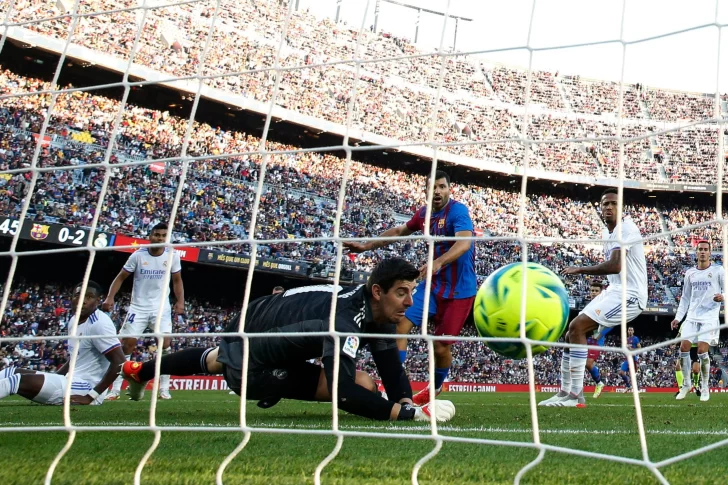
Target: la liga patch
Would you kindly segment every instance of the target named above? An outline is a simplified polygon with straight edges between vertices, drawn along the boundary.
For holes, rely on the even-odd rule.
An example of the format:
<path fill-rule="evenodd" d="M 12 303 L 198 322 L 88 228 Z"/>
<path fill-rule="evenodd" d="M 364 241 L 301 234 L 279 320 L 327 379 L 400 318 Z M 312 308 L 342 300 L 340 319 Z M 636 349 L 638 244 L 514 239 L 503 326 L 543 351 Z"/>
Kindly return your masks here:
<path fill-rule="evenodd" d="M 352 336 L 347 337 L 342 349 L 343 353 L 355 359 L 360 342 L 358 337 Z"/>

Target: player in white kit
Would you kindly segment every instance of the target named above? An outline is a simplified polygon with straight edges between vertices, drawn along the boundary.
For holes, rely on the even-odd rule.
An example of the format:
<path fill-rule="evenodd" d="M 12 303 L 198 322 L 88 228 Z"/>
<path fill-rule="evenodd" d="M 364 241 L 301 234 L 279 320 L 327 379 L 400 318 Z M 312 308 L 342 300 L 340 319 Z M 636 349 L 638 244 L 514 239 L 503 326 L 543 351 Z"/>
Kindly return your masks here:
<path fill-rule="evenodd" d="M 625 313 L 627 323 L 633 320 L 645 309 L 648 296 L 646 261 L 643 246 L 643 240 L 638 228 L 630 218 L 624 218 L 619 225 L 617 219 L 618 196 L 617 189 L 609 188 L 602 193 L 601 202 L 602 217 L 606 225 L 603 232 L 605 261 L 599 265 L 586 267 L 572 266 L 564 269 L 563 275 L 585 274 L 590 275 L 606 275 L 609 283 L 608 288 L 591 301 L 570 324 L 566 336 L 566 341 L 573 344 L 586 344 L 588 335 L 599 329 L 601 333 L 608 328 L 619 326 Z M 584 348 L 571 348 L 564 351 L 561 366 L 561 389 L 556 395 L 539 403 L 540 406 L 575 407 L 586 407 L 583 395 L 583 383 L 588 351 Z M 621 273 L 626 269 L 626 305 L 622 305 L 622 294 Z M 626 250 L 624 265 L 621 257 L 620 238 Z"/>
<path fill-rule="evenodd" d="M 159 329 L 163 333 L 172 333 L 172 310 L 169 299 L 169 287 L 164 285 L 164 277 L 169 263 L 169 248 L 163 247 L 139 249 L 132 254 L 113 282 L 106 298 L 102 305 L 103 311 L 112 311 L 115 297 L 122 285 L 129 275 L 134 275 L 131 303 L 125 320 L 119 332 L 122 339 L 123 351 L 128 361 L 137 345 L 137 338 L 148 328 L 153 330 L 160 307 L 160 299 L 164 300 Z M 184 292 L 181 274 L 181 266 L 179 254 L 174 250 L 171 262 L 171 278 L 176 299 L 174 314 L 184 314 Z M 161 223 L 153 227 L 150 236 L 150 243 L 164 243 L 167 236 L 167 224 Z M 169 390 L 170 375 L 160 375 L 159 399 L 172 399 Z M 119 398 L 123 380 L 120 376 L 113 384 L 107 400 L 115 400 Z M 168 353 L 171 341 L 168 337 L 163 340 L 163 353 Z M 127 335 L 137 335 L 134 337 L 123 338 Z"/>
<path fill-rule="evenodd" d="M 697 342 L 698 359 L 700 363 L 701 379 L 700 401 L 709 401 L 709 382 L 710 368 L 709 347 L 717 345 L 719 337 L 719 314 L 721 305 L 724 300 L 723 296 L 725 275 L 723 267 L 712 265 L 711 258 L 711 242 L 702 239 L 697 245 L 697 266 L 687 270 L 685 274 L 682 295 L 675 318 L 671 324 L 672 329 L 676 329 L 684 317 L 686 319 L 680 328 L 680 335 L 682 340 L 680 349 L 681 353 L 682 369 L 691 369 L 690 347 Z M 690 379 L 685 378 L 676 399 L 681 400 L 685 398 L 691 389 Z"/>
<path fill-rule="evenodd" d="M 91 339 L 68 340 L 68 355 L 72 355 L 75 345 L 79 346 L 76 364 L 70 385 L 71 403 L 81 405 L 97 405 L 103 403 L 108 388 L 119 374 L 124 358 L 114 324 L 108 316 L 97 309 L 104 289 L 97 283 L 89 280 L 83 300 L 79 324 L 76 331 L 76 336 L 99 336 Z M 12 394 L 16 394 L 42 404 L 61 405 L 69 382 L 66 376 L 70 365 L 67 361 L 56 373 L 38 372 L 31 370 L 8 367 L 0 371 L 0 399 Z M 75 308 L 81 296 L 82 285 L 80 283 L 74 290 L 72 299 Z M 69 334 L 75 324 L 75 319 L 71 319 L 68 326 Z"/>

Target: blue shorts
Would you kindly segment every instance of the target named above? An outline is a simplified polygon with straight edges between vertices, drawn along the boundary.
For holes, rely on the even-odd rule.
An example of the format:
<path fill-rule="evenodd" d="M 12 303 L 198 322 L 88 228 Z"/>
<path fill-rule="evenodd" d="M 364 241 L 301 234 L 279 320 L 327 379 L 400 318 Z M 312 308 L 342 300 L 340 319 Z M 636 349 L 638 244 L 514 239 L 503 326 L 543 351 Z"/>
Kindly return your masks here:
<path fill-rule="evenodd" d="M 415 326 L 420 327 L 422 323 L 424 305 L 425 295 L 425 282 L 423 281 L 418 285 L 413 293 L 412 300 L 413 298 L 413 305 L 405 311 L 405 317 L 411 321 Z M 431 317 L 436 314 L 437 306 L 434 295 L 430 292 L 428 312 L 428 316 Z"/>
<path fill-rule="evenodd" d="M 597 332 L 594 337 L 597 341 L 598 346 L 604 346 L 605 340 L 606 335 L 612 331 L 615 327 L 610 327 L 600 326 Z"/>
<path fill-rule="evenodd" d="M 625 359 L 621 366 L 621 370 L 624 372 L 629 372 L 629 370 L 628 361 Z M 634 357 L 635 367 L 639 366 L 638 365 L 638 358 Z"/>

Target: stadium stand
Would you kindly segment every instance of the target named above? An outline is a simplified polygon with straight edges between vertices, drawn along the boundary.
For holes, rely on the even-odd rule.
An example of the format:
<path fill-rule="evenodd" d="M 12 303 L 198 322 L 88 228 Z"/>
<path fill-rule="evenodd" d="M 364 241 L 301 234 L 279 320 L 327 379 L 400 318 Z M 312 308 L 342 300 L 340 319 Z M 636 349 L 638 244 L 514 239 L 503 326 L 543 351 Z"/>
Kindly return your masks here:
<path fill-rule="evenodd" d="M 361 40 L 355 30 L 296 11 L 285 39 L 283 66 L 313 66 L 307 69 L 281 72 L 276 103 L 295 112 L 343 124 L 355 80 L 357 92 L 353 126 L 403 142 L 425 142 L 430 128 L 423 120 L 434 119 L 437 142 L 453 142 L 517 138 L 522 132 L 527 73 L 522 69 L 492 65 L 464 55 L 447 58 L 441 97 L 435 98 L 442 58 L 419 51 L 405 39 L 366 32 Z M 68 167 L 41 173 L 34 193 L 28 194 L 30 171 L 5 174 L 0 179 L 0 215 L 17 215 L 25 197 L 31 197 L 29 219 L 84 227 L 93 219 L 104 170 L 85 166 L 103 161 L 105 149 L 113 142 L 112 163 L 177 157 L 188 121 L 162 111 L 126 104 L 116 139 L 110 139 L 119 101 L 101 93 L 78 91 L 57 96 L 38 167 Z M 271 100 L 275 78 L 273 73 L 244 71 L 272 67 L 286 10 L 275 2 L 224 2 L 206 59 L 200 52 L 210 26 L 210 13 L 192 4 L 150 9 L 133 63 L 176 76 L 195 75 L 201 62 L 204 75 L 226 75 L 205 80 L 209 86 L 264 102 Z M 258 155 L 214 158 L 224 153 L 256 151 L 261 139 L 196 121 L 187 154 L 210 157 L 190 164 L 173 233 L 174 242 L 224 241 L 246 237 L 261 159 Z M 337 198 L 345 160 L 327 153 L 297 153 L 273 153 L 268 162 L 255 237 L 289 239 L 291 243 L 262 246 L 260 255 L 318 263 L 329 261 L 336 252 L 332 243 L 298 243 L 296 238 L 332 236 Z M 527 136 L 539 141 L 617 137 L 620 86 L 615 83 L 539 71 L 533 73 L 530 100 L 539 109 L 529 117 Z M 373 236 L 400 222 L 424 202 L 424 176 L 354 161 L 350 166 L 341 234 L 356 237 Z M 625 178 L 639 181 L 715 183 L 718 131 L 707 124 L 625 143 Z M 153 164 L 113 167 L 98 229 L 142 238 L 155 223 L 168 219 L 181 165 L 173 161 L 161 169 Z M 28 169 L 38 133 L 48 111 L 51 95 L 32 93 L 56 87 L 5 68 L 0 70 L 0 93 L 25 95 L 0 99 L 0 171 Z M 686 121 L 702 121 L 714 117 L 714 98 L 627 84 L 624 88 L 622 138 L 643 137 Z M 529 193 L 526 203 L 526 237 L 599 238 L 602 224 L 591 200 L 580 200 L 557 188 L 547 193 Z M 61 334 L 69 315 L 68 291 L 56 285 L 17 282 L 0 331 L 3 336 Z M 619 176 L 619 144 L 615 141 L 586 141 L 582 143 L 538 143 L 528 147 L 531 167 L 553 173 L 608 177 Z M 698 238 L 717 238 L 716 229 L 711 227 L 650 240 L 648 263 L 650 304 L 677 304 L 681 282 L 677 277 L 690 262 L 690 247 Z M 454 197 L 468 205 L 477 228 L 489 236 L 515 236 L 520 192 L 495 185 L 454 184 Z M 87 16 L 74 33 L 73 43 L 122 59 L 128 59 L 140 18 L 133 11 Z M 457 345 L 452 379 L 526 383 L 526 368 L 512 365 L 477 342 Z M 714 213 L 708 206 L 634 203 L 625 208 L 647 237 L 710 220 Z M 570 264 L 593 263 L 602 257 L 595 245 L 543 243 L 529 246 L 531 258 L 557 271 Z M 507 143 L 456 145 L 441 148 L 456 154 L 518 166 L 526 157 L 524 145 L 513 140 Z M 51 370 L 66 355 L 62 343 L 5 345 L 2 357 Z M 175 331 L 219 331 L 233 310 L 190 299 L 186 322 L 176 322 Z M 502 265 L 520 260 L 521 247 L 513 243 L 478 242 L 476 265 L 481 279 Z M 640 385 L 671 386 L 673 349 L 658 349 L 641 360 Z M 367 271 L 386 255 L 399 254 L 418 262 L 426 257 L 424 245 L 406 242 L 344 260 L 347 268 Z M 17 0 L 11 23 L 57 15 L 56 5 L 39 0 Z M 537 358 L 538 383 L 556 384 L 560 351 L 554 349 Z M 22 27 L 57 39 L 67 36 L 68 17 L 26 24 Z M 423 343 L 413 341 L 408 368 L 415 379 L 427 379 Z M 136 5 L 133 0 L 91 0 L 81 3 L 82 12 L 108 11 Z M 586 280 L 567 281 L 576 307 L 583 305 L 588 291 Z M 140 339 L 135 359 L 147 359 L 156 351 L 151 340 Z M 360 40 L 363 63 L 357 80 L 350 61 Z M 609 381 L 616 382 L 617 365 L 610 356 L 602 354 Z M 209 339 L 176 339 L 176 347 L 209 345 Z M 280 152 L 298 147 L 269 141 L 266 149 Z M 245 245 L 228 244 L 216 248 L 245 253 Z M 392 61 L 369 62 L 394 55 L 418 56 Z M 114 319 L 122 318 L 125 302 L 120 298 Z M 322 69 L 315 64 L 342 60 L 340 64 Z M 441 106 L 433 118 L 435 101 Z"/>

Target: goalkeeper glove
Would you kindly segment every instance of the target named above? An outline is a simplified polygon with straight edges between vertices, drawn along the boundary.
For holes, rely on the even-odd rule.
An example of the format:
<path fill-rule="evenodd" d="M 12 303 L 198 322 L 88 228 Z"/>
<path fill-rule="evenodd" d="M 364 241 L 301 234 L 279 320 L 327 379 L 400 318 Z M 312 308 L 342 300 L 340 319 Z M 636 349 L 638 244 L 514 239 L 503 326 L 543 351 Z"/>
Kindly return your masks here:
<path fill-rule="evenodd" d="M 412 419 L 416 421 L 429 421 L 432 414 L 435 413 L 436 420 L 439 422 L 446 422 L 453 418 L 456 412 L 454 404 L 450 401 L 444 400 L 435 400 L 423 406 L 417 406 L 407 403 L 401 405 L 399 416 L 400 420 L 406 419 L 407 420 Z"/>

